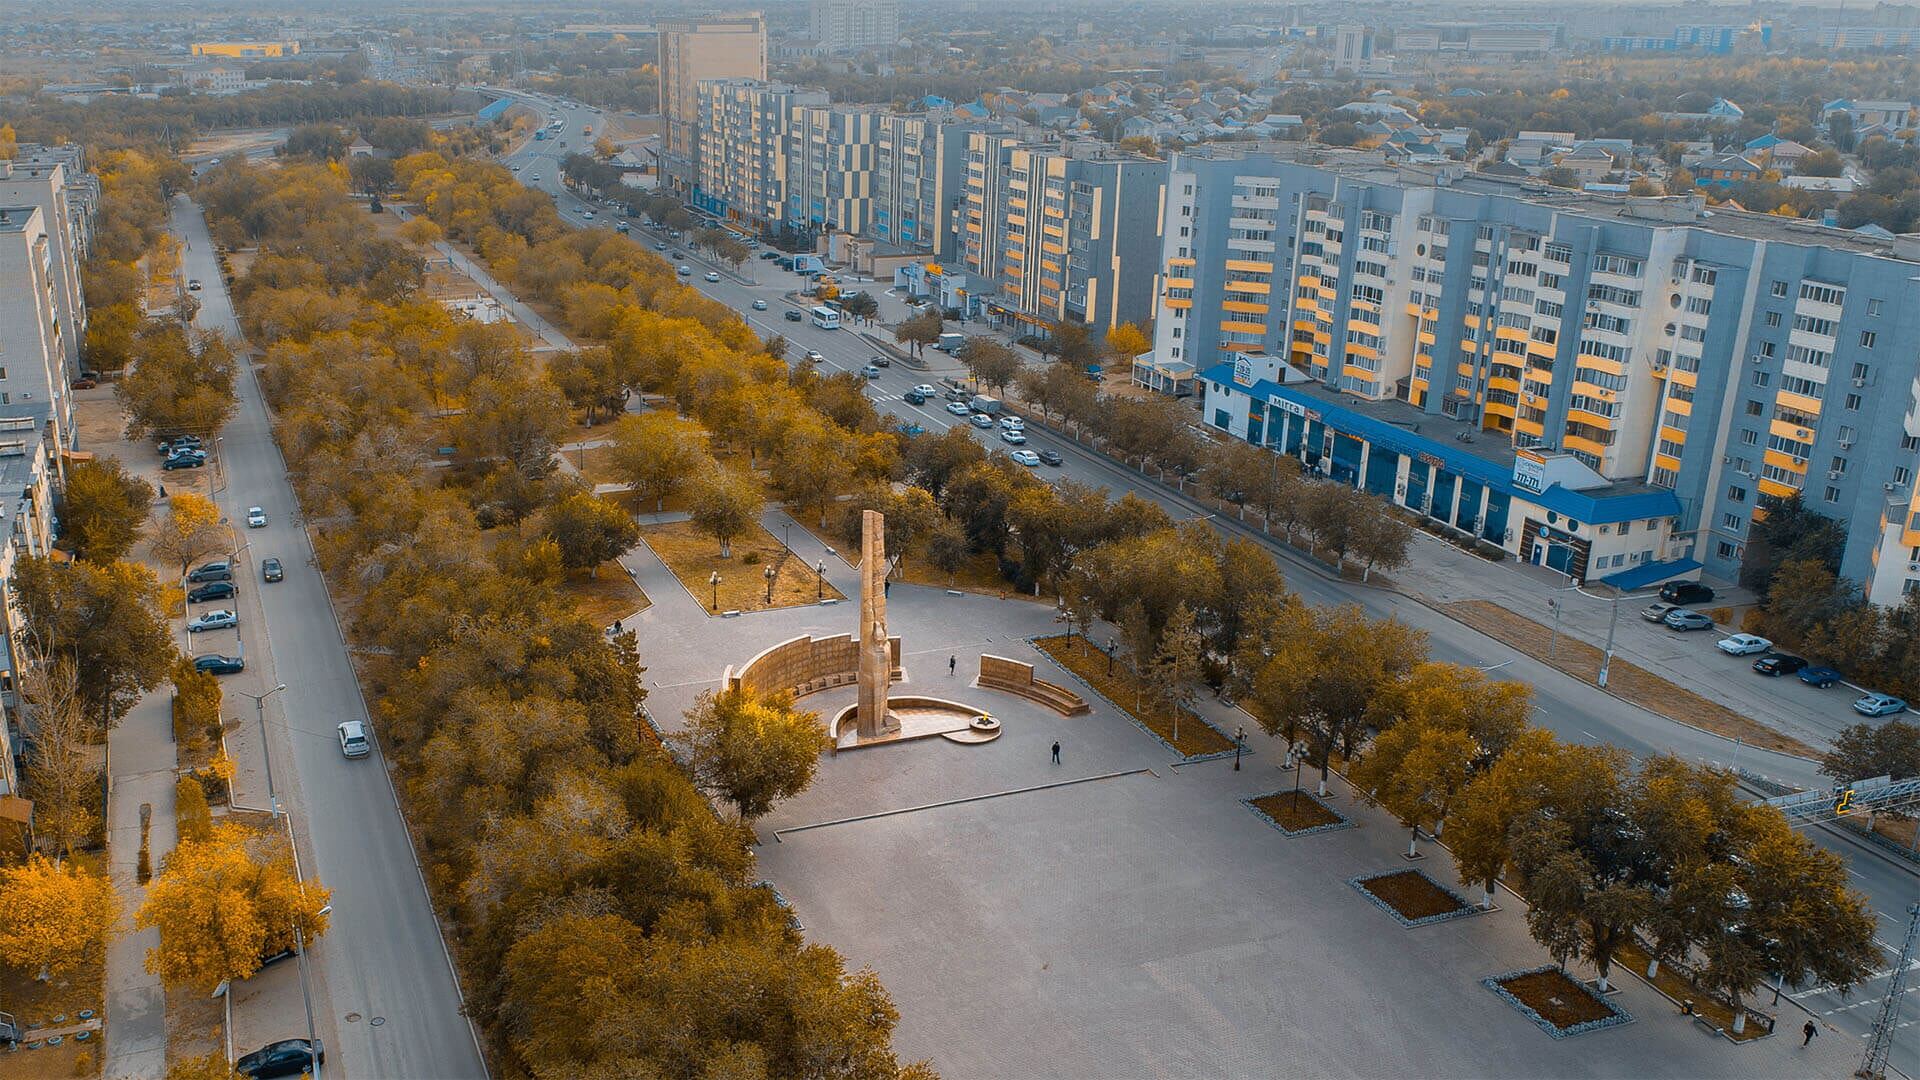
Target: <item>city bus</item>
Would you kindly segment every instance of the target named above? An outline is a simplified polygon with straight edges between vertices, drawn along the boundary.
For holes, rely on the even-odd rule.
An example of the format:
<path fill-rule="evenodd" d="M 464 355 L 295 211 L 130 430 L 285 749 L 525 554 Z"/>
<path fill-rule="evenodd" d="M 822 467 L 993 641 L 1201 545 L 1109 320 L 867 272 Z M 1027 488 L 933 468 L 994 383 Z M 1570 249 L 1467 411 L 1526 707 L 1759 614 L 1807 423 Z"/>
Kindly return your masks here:
<path fill-rule="evenodd" d="M 839 329 L 841 324 L 841 314 L 838 309 L 827 306 L 816 306 L 811 309 L 811 319 L 814 325 L 823 329 Z"/>

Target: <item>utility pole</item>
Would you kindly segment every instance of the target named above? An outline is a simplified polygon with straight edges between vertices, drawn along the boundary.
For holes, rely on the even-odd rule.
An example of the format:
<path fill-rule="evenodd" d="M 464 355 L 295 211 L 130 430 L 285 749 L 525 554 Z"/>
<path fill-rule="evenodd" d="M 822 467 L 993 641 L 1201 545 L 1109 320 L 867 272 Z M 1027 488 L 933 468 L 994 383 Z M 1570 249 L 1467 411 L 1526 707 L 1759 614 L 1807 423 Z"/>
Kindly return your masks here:
<path fill-rule="evenodd" d="M 1916 937 L 1920 932 L 1920 901 L 1908 906 L 1909 921 L 1902 948 L 1894 966 L 1880 1013 L 1869 1035 L 1868 1044 L 1860 1065 L 1853 1076 L 1864 1080 L 1886 1080 L 1887 1061 L 1896 1029 L 1900 1000 L 1905 988 L 1909 963 L 1913 959 Z"/>

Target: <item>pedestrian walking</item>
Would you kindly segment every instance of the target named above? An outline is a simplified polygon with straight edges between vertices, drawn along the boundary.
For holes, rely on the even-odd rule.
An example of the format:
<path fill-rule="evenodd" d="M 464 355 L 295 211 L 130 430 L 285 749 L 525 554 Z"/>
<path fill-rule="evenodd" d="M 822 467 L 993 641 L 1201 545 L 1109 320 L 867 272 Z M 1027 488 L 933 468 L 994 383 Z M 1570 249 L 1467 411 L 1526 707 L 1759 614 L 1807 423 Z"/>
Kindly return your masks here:
<path fill-rule="evenodd" d="M 1057 765 L 1061 763 L 1061 744 L 1056 740 L 1052 745 L 1052 763 Z"/>
<path fill-rule="evenodd" d="M 950 655 L 949 664 L 949 674 L 952 678 L 957 672 L 957 655 Z"/>
<path fill-rule="evenodd" d="M 613 625 L 613 632 L 616 636 L 622 633 L 622 624 L 621 620 L 616 619 Z"/>
<path fill-rule="evenodd" d="M 1818 1035 L 1818 1030 L 1816 1024 L 1812 1020 L 1808 1020 L 1803 1027 L 1803 1048 L 1810 1044 L 1811 1040 Z"/>

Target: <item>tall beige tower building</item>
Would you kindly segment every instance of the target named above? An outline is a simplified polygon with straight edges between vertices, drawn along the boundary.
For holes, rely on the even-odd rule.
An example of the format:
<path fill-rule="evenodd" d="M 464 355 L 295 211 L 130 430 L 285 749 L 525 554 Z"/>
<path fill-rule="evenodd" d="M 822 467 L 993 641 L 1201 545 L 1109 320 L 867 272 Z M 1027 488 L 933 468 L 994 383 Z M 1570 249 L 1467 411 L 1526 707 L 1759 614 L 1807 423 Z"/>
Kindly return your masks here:
<path fill-rule="evenodd" d="M 682 196 L 692 190 L 698 174 L 699 137 L 697 127 L 699 112 L 698 83 L 705 80 L 742 78 L 765 81 L 767 74 L 765 23 L 761 13 L 753 13 L 658 20 L 661 113 L 665 128 L 662 162 L 663 176 L 671 189 Z"/>
<path fill-rule="evenodd" d="M 811 36 L 830 53 L 843 53 L 890 49 L 897 45 L 899 38 L 898 0 L 811 0 L 809 9 Z"/>

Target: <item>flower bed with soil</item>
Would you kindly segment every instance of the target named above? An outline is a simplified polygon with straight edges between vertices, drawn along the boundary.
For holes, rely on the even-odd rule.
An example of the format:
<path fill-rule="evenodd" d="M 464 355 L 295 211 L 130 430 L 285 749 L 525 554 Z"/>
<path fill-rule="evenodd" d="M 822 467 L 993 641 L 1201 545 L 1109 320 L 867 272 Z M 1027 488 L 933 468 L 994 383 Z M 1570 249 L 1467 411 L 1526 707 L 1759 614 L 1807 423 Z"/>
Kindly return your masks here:
<path fill-rule="evenodd" d="M 1234 740 L 1211 726 L 1191 710 L 1181 709 L 1177 732 L 1174 717 L 1169 710 L 1144 708 L 1137 714 L 1121 702 L 1148 701 L 1152 696 L 1151 687 L 1125 663 L 1087 646 L 1080 636 L 1056 635 L 1033 639 L 1031 643 L 1108 703 L 1113 709 L 1135 723 L 1177 753 L 1189 759 L 1234 752 Z"/>
<path fill-rule="evenodd" d="M 1631 1022 L 1632 1017 L 1556 967 L 1548 966 L 1537 969 L 1507 973 L 1482 980 L 1486 986 L 1518 1009 L 1552 1038 L 1564 1038 Z"/>
<path fill-rule="evenodd" d="M 1289 791 L 1273 792 L 1241 800 L 1251 811 L 1288 836 L 1293 837 L 1354 827 L 1353 823 L 1308 791 Z"/>
<path fill-rule="evenodd" d="M 1674 1003 L 1678 1007 L 1691 1000 L 1693 1013 L 1720 1030 L 1725 1036 L 1736 1041 L 1750 1041 L 1772 1034 L 1768 1026 L 1749 1021 L 1742 1032 L 1735 1034 L 1733 1030 L 1734 1012 L 1730 1006 L 1702 990 L 1669 964 L 1662 964 L 1650 980 L 1645 975 L 1650 963 L 1649 955 L 1637 945 L 1629 943 L 1621 946 L 1617 951 L 1610 975 L 1624 971 L 1638 978 Z"/>
<path fill-rule="evenodd" d="M 1354 877 L 1348 882 L 1406 927 L 1412 928 L 1477 913 L 1477 908 L 1418 869 L 1404 869 Z"/>

